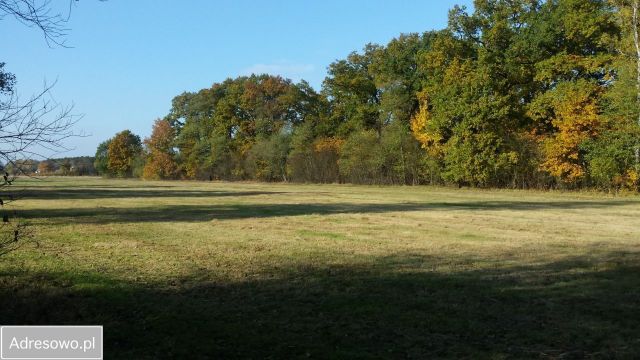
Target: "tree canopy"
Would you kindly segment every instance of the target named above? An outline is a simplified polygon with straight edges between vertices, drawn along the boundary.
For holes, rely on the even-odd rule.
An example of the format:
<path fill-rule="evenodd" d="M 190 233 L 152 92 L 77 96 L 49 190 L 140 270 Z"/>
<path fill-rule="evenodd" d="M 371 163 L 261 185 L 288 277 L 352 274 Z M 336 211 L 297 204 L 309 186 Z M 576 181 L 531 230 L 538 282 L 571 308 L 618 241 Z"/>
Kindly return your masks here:
<path fill-rule="evenodd" d="M 189 178 L 239 180 L 421 184 L 426 183 L 506 187 L 572 188 L 588 186 L 637 189 L 639 184 L 640 140 L 638 92 L 640 55 L 638 40 L 637 1 L 609 0 L 475 0 L 473 12 L 457 6 L 450 10 L 448 26 L 443 30 L 400 35 L 385 45 L 367 44 L 364 48 L 330 64 L 321 91 L 317 92 L 304 81 L 297 83 L 272 75 L 243 76 L 174 97 L 170 113 L 154 125 L 154 135 L 162 125 L 163 145 L 154 145 L 154 136 L 146 143 L 148 178 Z"/>

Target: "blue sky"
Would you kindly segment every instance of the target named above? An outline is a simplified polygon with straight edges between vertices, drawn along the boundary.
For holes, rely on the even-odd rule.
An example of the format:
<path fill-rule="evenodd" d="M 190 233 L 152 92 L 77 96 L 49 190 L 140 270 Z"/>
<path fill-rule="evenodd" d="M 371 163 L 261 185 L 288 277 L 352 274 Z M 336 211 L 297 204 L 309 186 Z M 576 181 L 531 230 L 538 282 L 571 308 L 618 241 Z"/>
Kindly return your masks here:
<path fill-rule="evenodd" d="M 329 64 L 364 46 L 367 42 L 383 44 L 402 33 L 419 32 L 446 27 L 447 11 L 456 4 L 470 6 L 472 0 L 352 0 L 297 0 L 267 1 L 229 0 L 225 1 L 111 0 L 104 2 L 81 0 L 72 9 L 67 42 L 72 48 L 48 47 L 40 33 L 6 17 L 0 21 L 0 36 L 3 46 L 0 62 L 6 62 L 5 69 L 17 76 L 17 90 L 25 97 L 42 89 L 43 83 L 58 80 L 53 93 L 57 101 L 64 104 L 75 103 L 75 112 L 85 115 L 76 128 L 89 136 L 69 140 L 69 146 L 75 148 L 64 156 L 93 155 L 97 144 L 126 128 L 144 137 L 149 134 L 153 120 L 167 114 L 173 97 L 185 91 L 195 91 L 230 77 L 255 73 L 277 74 L 296 80 L 305 79 L 319 90 Z M 65 12 L 65 0 L 53 0 Z"/>

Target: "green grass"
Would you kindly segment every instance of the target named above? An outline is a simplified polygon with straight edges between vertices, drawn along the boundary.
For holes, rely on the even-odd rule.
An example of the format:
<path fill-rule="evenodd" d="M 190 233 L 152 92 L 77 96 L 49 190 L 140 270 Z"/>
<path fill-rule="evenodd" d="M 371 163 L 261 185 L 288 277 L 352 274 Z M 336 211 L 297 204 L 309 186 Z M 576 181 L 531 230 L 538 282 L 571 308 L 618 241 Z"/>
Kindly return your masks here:
<path fill-rule="evenodd" d="M 601 194 L 410 187 L 183 182 L 50 178 L 39 181 L 20 180 L 22 199 L 13 205 L 19 215 L 31 222 L 38 244 L 30 243 L 0 258 L 0 324 L 104 324 L 106 358 L 489 358 L 633 358 L 640 353 L 640 199 L 632 196 L 616 197 Z"/>

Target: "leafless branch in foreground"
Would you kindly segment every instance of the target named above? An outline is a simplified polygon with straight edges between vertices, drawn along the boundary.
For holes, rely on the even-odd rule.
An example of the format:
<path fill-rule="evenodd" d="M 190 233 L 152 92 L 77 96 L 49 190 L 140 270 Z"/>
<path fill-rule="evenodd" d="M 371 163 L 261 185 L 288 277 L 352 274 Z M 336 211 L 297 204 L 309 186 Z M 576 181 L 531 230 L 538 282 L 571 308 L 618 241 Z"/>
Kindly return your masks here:
<path fill-rule="evenodd" d="M 81 117 L 72 113 L 73 106 L 63 106 L 56 102 L 50 91 L 56 83 L 49 86 L 45 85 L 43 90 L 23 102 L 13 89 L 15 78 L 11 73 L 0 71 L 0 214 L 2 218 L 0 225 L 0 256 L 15 249 L 31 236 L 26 224 L 18 221 L 9 221 L 10 215 L 5 210 L 5 206 L 17 198 L 15 194 L 13 183 L 17 175 L 29 175 L 22 166 L 30 159 L 46 158 L 42 152 L 46 152 L 50 155 L 69 150 L 64 143 L 66 139 L 78 135 L 73 133 L 72 128 Z M 66 47 L 65 42 L 69 30 L 67 26 L 74 0 L 68 0 L 68 10 L 65 14 L 55 9 L 53 0 L 0 0 L 0 20 L 10 16 L 28 27 L 40 29 L 49 47 L 57 46 Z M 13 169 L 11 174 L 6 170 L 9 166 Z M 5 63 L 0 63 L 1 70 Z"/>
<path fill-rule="evenodd" d="M 56 102 L 51 95 L 51 90 L 56 84 L 45 85 L 43 90 L 23 103 L 18 96 L 12 93 L 5 102 L 0 102 L 0 160 L 7 164 L 13 164 L 18 158 L 26 156 L 32 158 L 39 155 L 39 151 L 49 151 L 55 153 L 71 150 L 63 143 L 67 139 L 78 135 L 71 130 L 81 117 L 72 113 L 74 105 L 64 106 Z"/>
<path fill-rule="evenodd" d="M 24 175 L 31 176 L 24 166 L 28 160 L 43 159 L 47 157 L 43 153 L 54 154 L 70 150 L 65 144 L 65 140 L 82 135 L 74 133 L 73 128 L 81 116 L 73 114 L 73 106 L 64 106 L 55 101 L 51 94 L 51 90 L 56 84 L 45 85 L 42 91 L 24 101 L 13 91 L 4 99 L 0 98 L 0 175 L 0 206 L 2 219 L 0 225 L 0 255 L 15 249 L 26 239 L 31 237 L 26 224 L 19 221 L 10 221 L 14 214 L 10 214 L 4 210 L 5 206 L 19 198 L 13 186 L 16 176 Z M 11 174 L 6 170 L 11 167 Z"/>
<path fill-rule="evenodd" d="M 55 45 L 59 46 L 66 47 L 65 42 L 69 30 L 66 26 L 71 12 L 73 1 L 69 1 L 69 9 L 66 15 L 61 12 L 56 12 L 53 7 L 51 0 L 0 0 L 0 19 L 7 15 L 12 16 L 26 26 L 41 30 L 47 44 L 51 47 Z"/>

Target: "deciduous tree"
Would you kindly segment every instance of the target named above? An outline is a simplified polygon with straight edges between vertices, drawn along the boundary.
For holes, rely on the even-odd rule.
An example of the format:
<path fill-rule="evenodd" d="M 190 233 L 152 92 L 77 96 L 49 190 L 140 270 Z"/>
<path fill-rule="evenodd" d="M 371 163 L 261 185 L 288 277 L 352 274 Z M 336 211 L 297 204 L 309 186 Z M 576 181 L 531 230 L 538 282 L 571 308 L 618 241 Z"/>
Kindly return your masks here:
<path fill-rule="evenodd" d="M 115 137 L 109 142 L 108 149 L 108 155 L 107 168 L 115 175 L 121 177 L 130 177 L 133 173 L 136 160 L 142 156 L 142 144 L 139 136 L 132 133 L 128 130 L 125 130 L 113 136 Z"/>
<path fill-rule="evenodd" d="M 176 135 L 176 131 L 166 119 L 157 119 L 154 123 L 150 137 L 144 140 L 147 152 L 146 160 L 143 172 L 143 177 L 147 179 L 168 179 L 175 178 L 178 174 L 178 166 L 175 160 L 175 155 L 174 144 Z"/>

